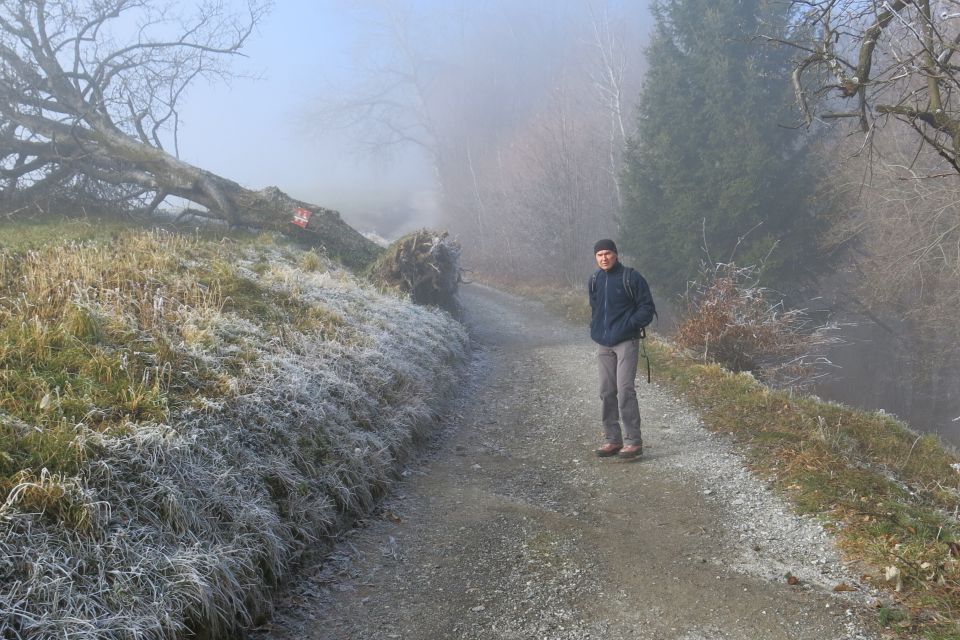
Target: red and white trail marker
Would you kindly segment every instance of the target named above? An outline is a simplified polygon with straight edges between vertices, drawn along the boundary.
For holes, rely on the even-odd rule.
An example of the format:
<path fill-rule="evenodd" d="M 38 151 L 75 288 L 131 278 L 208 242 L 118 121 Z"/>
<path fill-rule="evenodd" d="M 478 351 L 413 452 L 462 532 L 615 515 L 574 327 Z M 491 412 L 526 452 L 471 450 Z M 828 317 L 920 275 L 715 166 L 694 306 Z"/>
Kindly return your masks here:
<path fill-rule="evenodd" d="M 304 208 L 296 208 L 294 217 L 291 222 L 296 225 L 302 228 L 306 228 L 308 224 L 309 220 L 312 215 L 312 211 L 310 211 Z"/>

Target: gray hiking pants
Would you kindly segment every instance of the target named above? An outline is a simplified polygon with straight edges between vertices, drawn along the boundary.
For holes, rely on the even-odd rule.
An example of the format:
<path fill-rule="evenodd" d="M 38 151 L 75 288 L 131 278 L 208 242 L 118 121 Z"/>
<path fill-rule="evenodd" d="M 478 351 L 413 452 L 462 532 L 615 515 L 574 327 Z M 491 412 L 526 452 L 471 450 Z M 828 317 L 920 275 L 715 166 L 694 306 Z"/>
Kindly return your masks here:
<path fill-rule="evenodd" d="M 600 395 L 602 403 L 602 420 L 605 443 L 632 445 L 641 445 L 641 422 L 635 384 L 639 353 L 639 340 L 635 339 L 622 342 L 611 347 L 599 346 L 597 355 L 599 365 L 600 387 Z"/>

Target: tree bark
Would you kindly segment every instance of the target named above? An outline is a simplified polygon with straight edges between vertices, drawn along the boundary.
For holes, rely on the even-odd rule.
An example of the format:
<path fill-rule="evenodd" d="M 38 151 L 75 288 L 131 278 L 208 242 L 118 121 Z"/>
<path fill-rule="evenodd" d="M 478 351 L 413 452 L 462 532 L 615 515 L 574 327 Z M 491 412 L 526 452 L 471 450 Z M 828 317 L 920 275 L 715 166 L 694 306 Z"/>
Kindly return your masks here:
<path fill-rule="evenodd" d="M 379 247 L 345 222 L 337 211 L 295 199 L 275 187 L 269 187 L 259 191 L 251 191 L 221 177 L 208 174 L 207 178 L 223 195 L 230 204 L 234 213 L 233 223 L 243 226 L 278 231 L 311 246 L 323 246 L 330 257 L 338 259 L 347 267 L 358 269 L 369 265 L 382 251 Z M 298 207 L 312 212 L 307 226 L 302 228 L 291 222 Z"/>

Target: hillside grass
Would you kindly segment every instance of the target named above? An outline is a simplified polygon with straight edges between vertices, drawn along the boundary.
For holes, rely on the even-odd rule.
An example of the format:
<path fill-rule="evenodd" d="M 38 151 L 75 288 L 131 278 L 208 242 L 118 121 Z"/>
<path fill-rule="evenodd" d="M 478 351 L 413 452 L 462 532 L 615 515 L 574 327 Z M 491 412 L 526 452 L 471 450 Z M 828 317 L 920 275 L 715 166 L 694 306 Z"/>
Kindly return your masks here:
<path fill-rule="evenodd" d="M 707 429 L 731 436 L 743 448 L 753 471 L 772 482 L 772 486 L 802 513 L 817 516 L 834 535 L 846 558 L 863 568 L 863 581 L 887 593 L 886 604 L 877 607 L 877 621 L 897 636 L 943 640 L 960 638 L 960 456 L 954 448 L 944 445 L 936 435 L 921 435 L 891 415 L 858 410 L 814 397 L 772 390 L 745 374 L 733 374 L 714 364 L 704 364 L 674 348 L 667 340 L 647 339 L 655 383 L 666 385 L 694 405 Z M 587 323 L 590 315 L 584 292 L 530 285 L 512 289 L 515 293 L 544 301 L 548 307 L 577 322 Z"/>
<path fill-rule="evenodd" d="M 315 251 L 301 251 L 269 236 L 143 230 L 121 222 L 83 219 L 0 225 L 0 638 L 124 638 L 235 637 L 270 610 L 270 590 L 283 581 L 301 554 L 330 540 L 383 494 L 417 441 L 426 435 L 453 389 L 466 359 L 467 335 L 449 316 L 377 292 Z"/>
<path fill-rule="evenodd" d="M 204 335 L 183 324 L 185 317 L 232 313 L 257 317 L 279 338 L 289 328 L 329 335 L 346 324 L 344 319 L 303 303 L 288 292 L 273 290 L 238 273 L 234 247 L 163 232 L 144 233 L 120 222 L 71 221 L 64 227 L 57 223 L 18 225 L 0 232 L 0 245 L 38 248 L 0 251 L 0 413 L 5 419 L 0 428 L 0 502 L 5 500 L 12 486 L 45 470 L 55 474 L 74 474 L 89 455 L 85 448 L 74 446 L 77 425 L 110 435 L 122 435 L 134 421 L 163 422 L 198 398 L 217 399 L 229 394 L 229 375 L 239 373 L 245 364 L 242 350 L 213 367 L 183 347 L 204 341 Z"/>
<path fill-rule="evenodd" d="M 95 240 L 106 240 L 134 227 L 130 222 L 114 217 L 66 217 L 44 216 L 34 218 L 6 220 L 0 223 L 0 249 L 9 252 L 19 252 L 37 248 L 61 241 L 80 242 Z"/>

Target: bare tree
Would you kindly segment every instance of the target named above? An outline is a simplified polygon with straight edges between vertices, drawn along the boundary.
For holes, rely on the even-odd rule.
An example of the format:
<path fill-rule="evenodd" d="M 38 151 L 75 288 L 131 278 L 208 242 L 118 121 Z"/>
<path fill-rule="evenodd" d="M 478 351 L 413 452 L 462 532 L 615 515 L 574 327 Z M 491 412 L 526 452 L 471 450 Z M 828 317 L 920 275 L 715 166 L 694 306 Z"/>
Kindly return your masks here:
<path fill-rule="evenodd" d="M 848 159 L 831 177 L 836 195 L 845 200 L 844 213 L 826 235 L 844 252 L 837 274 L 826 286 L 840 302 L 838 306 L 872 322 L 875 342 L 864 347 L 874 353 L 879 343 L 893 366 L 872 372 L 871 383 L 888 400 L 899 397 L 897 406 L 887 406 L 922 424 L 955 418 L 960 391 L 960 322 L 955 311 L 960 303 L 960 176 L 928 177 L 938 163 L 938 156 L 929 148 L 918 155 L 910 131 L 901 126 L 891 128 L 886 136 L 875 141 L 876 156 Z M 850 155 L 851 140 L 837 154 Z"/>
<path fill-rule="evenodd" d="M 792 22 L 776 35 L 764 34 L 766 39 L 795 47 L 799 53 L 791 80 L 807 126 L 825 120 L 851 120 L 865 137 L 846 141 L 839 146 L 845 162 L 829 157 L 825 161 L 836 165 L 829 179 L 844 204 L 844 213 L 824 237 L 832 239 L 843 257 L 839 271 L 824 287 L 833 291 L 840 307 L 871 321 L 857 329 L 868 340 L 855 360 L 867 362 L 871 390 L 854 389 L 919 424 L 937 424 L 940 429 L 956 416 L 960 373 L 957 348 L 960 332 L 955 310 L 960 301 L 960 110 L 957 100 L 960 78 L 957 54 L 960 43 L 960 0 L 788 0 L 795 11 Z M 876 369 L 878 352 L 892 366 Z"/>
<path fill-rule="evenodd" d="M 592 24 L 592 37 L 589 44 L 593 54 L 593 65 L 589 72 L 597 99 L 610 118 L 607 138 L 608 150 L 608 168 L 617 199 L 618 210 L 624 204 L 619 179 L 623 165 L 623 156 L 628 134 L 628 127 L 625 123 L 625 114 L 633 102 L 627 98 L 630 90 L 631 71 L 638 67 L 637 60 L 629 58 L 625 45 L 628 38 L 620 34 L 611 23 L 615 19 L 607 2 L 598 6 L 595 2 L 588 0 L 587 4 Z"/>
<path fill-rule="evenodd" d="M 859 276 L 854 280 L 860 306 L 881 315 L 885 312 L 918 324 L 935 325 L 940 333 L 951 334 L 951 343 L 960 340 L 960 322 L 955 322 L 953 310 L 960 304 L 960 177 L 934 179 L 924 178 L 932 159 L 928 154 L 918 157 L 901 135 L 881 142 L 883 162 L 874 163 L 870 182 L 865 189 L 862 183 L 863 163 L 850 163 L 834 176 L 837 191 L 852 204 L 847 214 L 836 222 L 829 234 L 835 244 L 848 247 L 848 262 Z"/>
<path fill-rule="evenodd" d="M 457 199 L 449 195 L 460 187 L 463 193 L 473 193 L 470 187 L 470 142 L 462 139 L 463 124 L 458 120 L 464 114 L 465 88 L 469 83 L 468 74 L 458 67 L 464 59 L 450 42 L 445 43 L 446 53 L 440 55 L 437 42 L 438 34 L 464 30 L 466 3 L 443 8 L 433 8 L 430 13 L 401 0 L 352 0 L 344 3 L 356 18 L 359 34 L 358 53 L 347 84 L 338 78 L 337 85 L 328 87 L 310 114 L 312 126 L 321 133 L 336 131 L 347 133 L 359 155 L 380 161 L 393 162 L 400 158 L 411 158 L 410 153 L 419 154 L 433 171 L 440 200 L 448 215 L 468 217 L 474 212 L 462 212 Z M 477 213 L 478 231 L 477 240 L 481 242 L 484 236 L 481 216 Z"/>
<path fill-rule="evenodd" d="M 790 0 L 797 20 L 778 35 L 764 35 L 767 39 L 794 46 L 800 52 L 792 78 L 799 105 L 808 126 L 818 119 L 853 118 L 863 132 L 870 134 L 887 119 L 894 118 L 904 123 L 914 131 L 920 143 L 931 148 L 956 172 L 960 172 L 960 114 L 956 100 L 960 83 L 960 68 L 955 55 L 960 47 L 960 0 Z"/>
<path fill-rule="evenodd" d="M 368 38 L 351 86 L 331 96 L 319 111 L 319 122 L 348 130 L 363 150 L 382 156 L 402 147 L 420 150 L 435 169 L 443 214 L 452 230 L 461 237 L 466 262 L 490 276 L 507 277 L 523 272 L 549 279 L 579 281 L 590 260 L 588 238 L 600 234 L 615 235 L 619 173 L 629 116 L 631 87 L 637 86 L 640 66 L 628 53 L 637 42 L 633 31 L 618 28 L 617 17 L 635 9 L 607 0 L 579 0 L 571 3 L 531 2 L 453 3 L 431 16 L 399 0 L 360 0 L 355 3 L 367 18 Z"/>
<path fill-rule="evenodd" d="M 288 229 L 295 207 L 305 204 L 315 213 L 308 227 L 313 231 L 340 235 L 346 242 L 337 252 L 370 254 L 364 239 L 342 222 L 336 212 L 294 201 L 273 188 L 256 193 L 177 158 L 178 102 L 191 83 L 199 78 L 222 79 L 229 76 L 228 60 L 239 54 L 267 8 L 262 0 L 246 0 L 242 12 L 234 13 L 223 0 L 204 0 L 189 17 L 175 12 L 172 4 L 158 0 L 1 0 L 0 9 L 0 195 L 5 208 L 43 196 L 63 187 L 109 193 L 126 202 L 141 202 L 150 213 L 170 196 L 177 196 L 203 208 L 191 212 L 237 224 Z"/>
<path fill-rule="evenodd" d="M 418 30 L 418 19 L 409 5 L 393 0 L 371 0 L 352 3 L 365 34 L 361 58 L 357 61 L 350 86 L 329 87 L 327 98 L 314 110 L 315 123 L 321 130 L 338 129 L 349 131 L 361 152 L 374 156 L 393 153 L 404 147 L 412 146 L 422 151 L 436 164 L 440 137 L 433 98 L 438 81 L 440 64 L 431 54 L 430 47 Z"/>
<path fill-rule="evenodd" d="M 581 286 L 584 270 L 592 264 L 592 238 L 613 234 L 616 224 L 617 203 L 608 164 L 608 148 L 602 143 L 609 123 L 608 117 L 582 89 L 588 81 L 585 75 L 575 74 L 559 81 L 550 101 L 505 143 L 488 154 L 488 163 L 481 168 L 487 190 L 484 199 L 496 214 L 490 221 L 490 235 L 497 252 L 486 258 L 485 269 L 489 272 L 521 273 L 574 286 Z M 509 262 L 510 270 L 502 269 Z"/>

